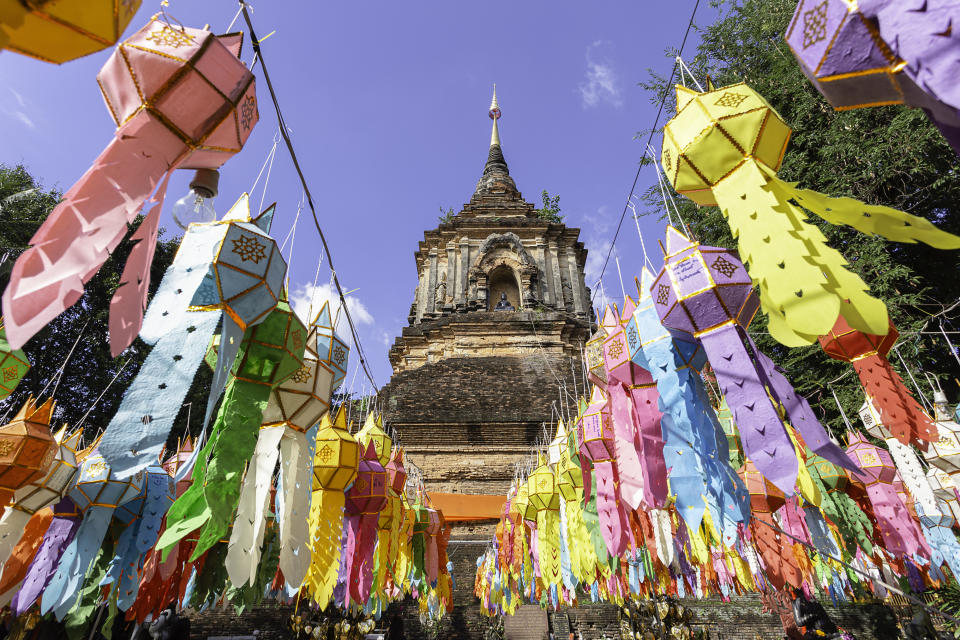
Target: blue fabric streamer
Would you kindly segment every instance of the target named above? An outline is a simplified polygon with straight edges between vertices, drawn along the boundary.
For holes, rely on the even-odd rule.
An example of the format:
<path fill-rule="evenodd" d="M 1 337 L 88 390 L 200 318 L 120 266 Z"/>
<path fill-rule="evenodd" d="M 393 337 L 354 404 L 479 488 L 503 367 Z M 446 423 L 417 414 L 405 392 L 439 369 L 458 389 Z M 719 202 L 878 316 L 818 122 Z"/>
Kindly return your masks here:
<path fill-rule="evenodd" d="M 720 530 L 726 544 L 732 544 L 737 535 L 737 523 L 749 521 L 749 495 L 739 477 L 727 463 L 729 456 L 727 440 L 709 400 L 701 378 L 697 373 L 705 364 L 707 358 L 697 344 L 674 339 L 661 322 L 650 297 L 646 294 L 641 300 L 633 316 L 639 335 L 640 348 L 633 353 L 633 361 L 650 372 L 656 382 L 659 395 L 659 408 L 663 414 L 661 422 L 665 444 L 664 455 L 669 474 L 671 492 L 677 497 L 677 510 L 691 530 L 699 529 L 705 508 L 709 508 L 713 522 Z M 648 291 L 653 282 L 653 275 L 644 267 L 641 291 Z"/>

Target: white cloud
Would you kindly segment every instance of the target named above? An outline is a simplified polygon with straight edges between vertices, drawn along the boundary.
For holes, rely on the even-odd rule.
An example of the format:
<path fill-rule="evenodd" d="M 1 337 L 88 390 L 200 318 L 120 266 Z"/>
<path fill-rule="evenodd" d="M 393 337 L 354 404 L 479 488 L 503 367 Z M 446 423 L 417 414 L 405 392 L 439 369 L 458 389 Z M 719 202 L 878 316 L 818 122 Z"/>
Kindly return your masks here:
<path fill-rule="evenodd" d="M 34 122 L 24 110 L 28 108 L 26 101 L 20 93 L 13 89 L 9 88 L 10 93 L 12 94 L 17 104 L 17 108 L 13 109 L 3 109 L 8 115 L 12 116 L 25 126 L 31 129 L 36 129 L 36 126 Z"/>
<path fill-rule="evenodd" d="M 18 119 L 18 120 L 26 126 L 31 129 L 36 129 L 36 125 L 34 123 L 23 111 L 17 111 L 12 114 Z"/>
<path fill-rule="evenodd" d="M 340 313 L 341 304 L 334 287 L 330 284 L 314 285 L 310 284 L 297 287 L 290 296 L 290 304 L 294 311 L 305 323 L 309 324 L 320 310 L 325 301 L 330 303 L 331 316 L 336 322 L 336 328 L 339 334 L 352 345 L 352 341 L 347 321 L 344 313 Z M 375 325 L 375 319 L 361 300 L 355 296 L 347 295 L 346 299 L 347 307 L 355 325 Z"/>
<path fill-rule="evenodd" d="M 605 103 L 617 108 L 622 107 L 623 103 L 619 82 L 611 61 L 598 50 L 608 48 L 609 43 L 600 40 L 591 44 L 586 51 L 586 59 L 587 65 L 584 82 L 578 85 L 584 108 L 592 108 Z"/>

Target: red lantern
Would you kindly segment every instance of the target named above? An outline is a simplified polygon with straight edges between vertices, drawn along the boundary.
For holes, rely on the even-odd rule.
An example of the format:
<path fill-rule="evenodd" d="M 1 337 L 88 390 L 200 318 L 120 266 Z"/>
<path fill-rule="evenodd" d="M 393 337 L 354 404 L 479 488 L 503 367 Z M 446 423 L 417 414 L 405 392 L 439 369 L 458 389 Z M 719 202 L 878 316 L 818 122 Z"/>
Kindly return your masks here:
<path fill-rule="evenodd" d="M 891 321 L 887 335 L 867 334 L 853 329 L 841 315 L 828 335 L 818 338 L 823 350 L 832 358 L 853 364 L 863 385 L 868 398 L 880 413 L 883 425 L 891 432 L 884 437 L 894 436 L 904 444 L 914 444 L 926 451 L 928 442 L 936 438 L 937 432 L 934 423 L 918 404 L 890 364 L 886 356 L 899 335 Z"/>

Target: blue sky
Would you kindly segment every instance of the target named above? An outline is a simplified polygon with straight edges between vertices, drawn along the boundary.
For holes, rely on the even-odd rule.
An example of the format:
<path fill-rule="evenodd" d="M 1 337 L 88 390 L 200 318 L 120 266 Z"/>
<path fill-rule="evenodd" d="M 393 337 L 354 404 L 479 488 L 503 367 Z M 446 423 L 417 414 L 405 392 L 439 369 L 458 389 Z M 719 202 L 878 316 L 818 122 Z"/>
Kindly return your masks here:
<path fill-rule="evenodd" d="M 377 381 L 382 386 L 391 374 L 386 352 L 406 320 L 417 279 L 413 254 L 424 230 L 436 227 L 440 208 L 459 208 L 468 201 L 485 162 L 490 130 L 487 110 L 494 81 L 503 113 L 500 126 L 504 155 L 525 199 L 538 204 L 542 189 L 558 194 L 567 225 L 577 226 L 590 252 L 587 278 L 595 281 L 644 149 L 634 134 L 652 124 L 656 108 L 636 83 L 646 77 L 648 66 L 665 75 L 673 64 L 664 49 L 678 46 L 695 0 L 659 4 L 651 1 L 581 3 L 529 0 L 496 4 L 456 2 L 283 2 L 254 1 L 253 22 L 263 42 L 264 53 L 343 286 L 355 292 L 350 303 Z M 48 186 L 67 190 L 109 142 L 114 129 L 94 78 L 110 51 L 56 67 L 7 52 L 0 54 L 0 163 L 23 163 Z M 223 166 L 217 210 L 224 213 L 240 193 L 250 190 L 273 144 L 278 126 L 258 67 L 261 120 L 243 151 Z M 329 272 L 324 263 L 314 292 L 320 242 L 305 207 L 293 237 L 291 280 L 295 302 L 328 293 Z M 302 191 L 282 143 L 277 151 L 264 201 L 279 203 L 273 234 L 281 242 L 292 229 Z M 185 24 L 224 31 L 238 9 L 232 0 L 170 0 L 169 13 Z M 617 246 L 625 280 L 638 272 L 642 262 L 636 230 L 629 218 Z M 180 171 L 171 182 L 163 225 L 172 230 L 168 206 L 186 191 L 191 172 Z M 657 267 L 662 226 L 649 216 L 640 222 Z M 612 261 L 603 279 L 606 292 L 619 299 L 620 284 Z M 159 2 L 145 2 L 129 30 L 142 26 Z M 712 10 L 703 2 L 696 22 L 708 24 Z M 652 169 L 644 169 L 638 190 L 656 180 Z M 262 177 L 252 201 L 259 204 L 264 182 Z M 248 63 L 253 53 L 247 41 L 243 57 Z M 687 45 L 688 56 L 696 44 L 695 33 Z M 352 387 L 362 391 L 361 374 Z"/>

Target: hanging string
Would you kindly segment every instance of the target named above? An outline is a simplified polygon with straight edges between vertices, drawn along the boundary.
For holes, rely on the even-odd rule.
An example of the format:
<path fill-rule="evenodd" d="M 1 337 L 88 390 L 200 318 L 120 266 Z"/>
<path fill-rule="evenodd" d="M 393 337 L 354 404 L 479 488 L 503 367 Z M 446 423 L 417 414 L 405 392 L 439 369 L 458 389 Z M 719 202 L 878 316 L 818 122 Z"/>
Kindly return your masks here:
<path fill-rule="evenodd" d="M 943 323 L 942 318 L 939 322 L 940 331 L 944 337 L 948 345 L 950 351 L 953 356 L 957 361 L 960 365 L 960 356 L 951 341 L 945 329 Z"/>
<path fill-rule="evenodd" d="M 226 28 L 225 33 L 230 33 L 241 14 L 243 9 L 238 9 L 238 10 L 231 21 L 228 27 Z M 253 10 L 253 6 L 251 5 L 251 11 Z"/>
<path fill-rule="evenodd" d="M 828 384 L 828 388 L 829 388 L 835 401 L 837 407 L 841 415 L 845 425 L 848 432 L 853 431 L 853 428 L 843 408 L 840 403 L 833 387 Z"/>
<path fill-rule="evenodd" d="M 76 428 L 79 429 L 85 422 L 87 418 L 120 375 L 132 359 L 128 357 L 114 376 L 112 380 L 106 386 L 100 394 L 77 423 Z"/>
<path fill-rule="evenodd" d="M 679 66 L 681 77 L 681 82 L 683 82 L 684 72 L 689 76 L 692 82 L 696 85 L 700 92 L 704 92 L 702 85 L 698 82 L 696 78 L 689 68 L 684 62 L 681 56 L 677 55 L 675 59 Z"/>
<path fill-rule="evenodd" d="M 928 406 L 926 398 L 925 398 L 910 369 L 900 353 L 899 348 L 900 345 L 896 345 L 892 349 L 897 355 L 904 369 L 907 373 L 913 384 L 915 390 L 925 410 L 932 413 L 931 409 Z"/>
<path fill-rule="evenodd" d="M 622 292 L 623 299 L 625 300 L 627 296 L 625 290 L 621 268 L 619 260 L 619 252 L 616 253 L 615 260 L 616 264 L 620 283 Z"/>
<path fill-rule="evenodd" d="M 275 154 L 280 139 L 279 130 L 275 135 L 273 145 L 266 155 L 264 162 L 253 183 L 250 189 L 251 196 L 255 191 L 260 180 L 267 168 L 272 165 Z"/>
<path fill-rule="evenodd" d="M 356 326 L 347 307 L 342 287 L 336 276 L 336 271 L 333 262 L 331 252 L 320 224 L 312 196 L 293 146 L 277 96 L 262 53 L 260 42 L 257 38 L 247 4 L 244 0 L 238 0 L 249 31 L 252 45 L 260 62 L 261 68 L 277 117 L 279 128 L 307 198 L 307 202 L 331 272 L 336 289 L 346 316 L 358 358 L 366 376 L 374 389 L 378 389 L 373 375 L 369 368 Z"/>
<path fill-rule="evenodd" d="M 639 215 L 637 214 L 636 207 L 632 201 L 628 202 L 628 206 L 631 210 L 633 214 L 632 216 L 635 223 L 636 228 L 641 245 L 644 261 L 650 270 L 653 272 L 654 268 L 648 256 L 643 236 L 639 226 Z"/>
<path fill-rule="evenodd" d="M 675 201 L 669 187 L 665 187 L 666 177 L 661 171 L 660 165 L 655 160 L 653 164 L 657 174 L 658 183 L 664 202 L 665 207 L 668 211 L 669 218 L 669 210 L 671 205 L 684 231 L 689 233 L 689 229 L 685 222 Z M 654 150 L 648 144 L 648 151 L 653 159 L 656 157 Z"/>
<path fill-rule="evenodd" d="M 608 265 L 613 246 L 618 238 L 630 201 L 635 191 L 643 165 L 642 160 L 637 169 L 625 204 L 618 223 L 609 249 L 600 273 L 601 279 Z M 657 127 L 665 105 L 668 92 L 665 92 L 659 103 L 658 111 L 648 135 L 645 147 L 649 146 Z M 700 0 L 696 0 L 687 25 L 686 30 L 679 49 L 677 55 L 681 57 L 693 24 Z M 676 74 L 678 65 L 675 61 L 666 85 L 669 86 Z"/>

